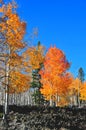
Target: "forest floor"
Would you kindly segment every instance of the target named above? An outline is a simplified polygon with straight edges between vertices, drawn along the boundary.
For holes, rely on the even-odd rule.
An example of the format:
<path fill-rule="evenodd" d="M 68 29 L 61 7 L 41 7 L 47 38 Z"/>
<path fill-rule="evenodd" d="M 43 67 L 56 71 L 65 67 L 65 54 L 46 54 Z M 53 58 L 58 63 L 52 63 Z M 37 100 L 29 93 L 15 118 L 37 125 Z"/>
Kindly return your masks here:
<path fill-rule="evenodd" d="M 76 108 L 74 107 L 70 108 L 66 107 L 64 108 L 54 107 L 34 106 L 10 106 L 9 109 L 9 115 L 7 117 L 7 123 L 5 126 L 3 119 L 2 120 L 2 115 L 0 115 L 0 130 L 86 130 L 86 108 Z M 2 107 L 0 107 L 0 111 L 2 114 Z"/>

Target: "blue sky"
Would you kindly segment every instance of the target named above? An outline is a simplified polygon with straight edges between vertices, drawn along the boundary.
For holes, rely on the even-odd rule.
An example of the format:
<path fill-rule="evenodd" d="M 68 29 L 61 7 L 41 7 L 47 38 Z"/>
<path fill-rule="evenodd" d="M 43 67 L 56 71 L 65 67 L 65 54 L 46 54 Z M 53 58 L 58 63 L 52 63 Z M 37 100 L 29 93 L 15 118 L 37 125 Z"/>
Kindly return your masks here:
<path fill-rule="evenodd" d="M 16 1 L 18 5 L 18 14 L 20 15 L 21 19 L 27 22 L 27 38 L 31 32 L 33 28 L 37 27 L 38 29 L 38 36 L 36 40 L 33 41 L 35 42 L 40 40 L 43 45 L 46 46 L 47 50 L 50 46 L 51 45 L 55 45 L 64 52 L 69 62 L 72 62 L 70 70 L 74 75 L 76 77 L 78 73 L 78 70 L 81 66 L 86 74 L 86 71 L 86 29 L 86 0 L 16 0 Z"/>

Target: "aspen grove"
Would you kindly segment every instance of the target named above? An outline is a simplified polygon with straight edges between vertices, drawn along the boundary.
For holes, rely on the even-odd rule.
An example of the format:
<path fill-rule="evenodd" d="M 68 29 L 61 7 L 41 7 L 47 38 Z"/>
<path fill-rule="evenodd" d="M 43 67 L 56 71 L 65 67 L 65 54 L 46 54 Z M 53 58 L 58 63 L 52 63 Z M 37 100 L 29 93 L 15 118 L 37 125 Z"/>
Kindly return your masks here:
<path fill-rule="evenodd" d="M 44 105 L 48 103 L 51 106 L 70 106 L 68 105 L 74 106 L 72 105 L 81 107 L 82 103 L 86 104 L 86 81 L 81 81 L 79 77 L 74 78 L 73 74 L 71 74 L 69 70 L 71 66 L 71 65 L 70 61 L 68 61 L 65 54 L 62 50 L 55 46 L 52 46 L 46 51 L 45 47 L 39 42 L 35 47 L 33 44 L 29 45 L 27 40 L 25 43 L 24 38 L 26 33 L 26 29 L 27 25 L 25 21 L 22 21 L 16 11 L 17 6 L 15 2 L 11 2 L 7 4 L 3 3 L 5 2 L 0 2 L 0 92 L 2 95 L 2 97 L 0 97 L 0 100 L 3 100 L 1 104 L 2 105 L 4 105 L 5 109 L 5 115 L 9 114 L 8 113 L 8 108 L 9 104 L 16 104 L 13 100 L 17 99 L 17 103 L 19 99 L 20 106 L 21 105 L 22 96 L 24 99 L 25 105 L 36 105 L 40 104 Z M 34 94 L 36 98 L 32 99 Z M 39 96 L 36 95 L 39 94 Z"/>

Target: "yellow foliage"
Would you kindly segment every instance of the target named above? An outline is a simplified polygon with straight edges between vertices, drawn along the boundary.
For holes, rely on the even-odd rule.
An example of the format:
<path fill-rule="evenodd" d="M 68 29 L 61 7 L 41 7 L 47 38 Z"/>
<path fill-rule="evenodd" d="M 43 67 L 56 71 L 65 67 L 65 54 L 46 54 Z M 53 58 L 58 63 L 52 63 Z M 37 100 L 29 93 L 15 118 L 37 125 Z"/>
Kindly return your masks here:
<path fill-rule="evenodd" d="M 13 71 L 15 72 L 11 72 L 10 75 L 11 78 L 10 79 L 9 90 L 11 94 L 13 92 L 18 93 L 22 92 L 27 91 L 30 86 L 29 82 L 30 84 L 30 77 L 25 75 L 26 74 L 23 74 L 19 72 Z"/>
<path fill-rule="evenodd" d="M 69 88 L 70 90 L 70 94 L 73 95 L 77 95 L 79 90 L 80 89 L 82 84 L 79 78 L 75 78 L 77 79 L 73 79 L 72 83 L 71 83 Z"/>
<path fill-rule="evenodd" d="M 82 85 L 82 86 L 80 90 L 80 99 L 82 100 L 86 100 L 86 80 Z"/>
<path fill-rule="evenodd" d="M 0 21 L 1 19 L 0 26 L 0 33 L 3 34 L 4 38 L 4 41 L 3 46 L 6 46 L 3 53 L 4 53 L 5 57 L 7 57 L 5 63 L 4 62 L 5 66 L 5 69 L 7 69 L 5 73 L 6 73 L 8 77 L 6 77 L 6 81 L 3 83 L 9 87 L 9 91 L 12 93 L 16 92 L 17 93 L 25 91 L 29 88 L 30 77 L 25 74 L 22 72 L 24 68 L 23 57 L 19 55 L 20 50 L 24 48 L 25 46 L 23 40 L 24 35 L 25 33 L 26 27 L 26 23 L 20 20 L 19 16 L 18 15 L 14 9 L 15 7 L 16 9 L 16 4 L 13 2 L 6 5 L 2 4 L 2 8 L 1 6 L 0 11 L 2 13 L 1 17 Z M 8 78 L 8 82 L 6 82 L 7 80 Z M 8 66 L 10 67 L 7 67 Z"/>
<path fill-rule="evenodd" d="M 40 45 L 38 48 L 34 47 L 29 47 L 23 54 L 23 58 L 24 56 L 26 67 L 28 63 L 28 66 L 33 70 L 38 69 L 42 66 L 41 65 L 44 61 L 44 54 L 43 56 L 44 51 L 44 47 Z M 26 68 L 26 70 L 27 70 L 27 69 Z"/>
<path fill-rule="evenodd" d="M 66 97 L 60 97 L 60 101 L 56 104 L 61 107 L 68 106 L 69 102 Z"/>

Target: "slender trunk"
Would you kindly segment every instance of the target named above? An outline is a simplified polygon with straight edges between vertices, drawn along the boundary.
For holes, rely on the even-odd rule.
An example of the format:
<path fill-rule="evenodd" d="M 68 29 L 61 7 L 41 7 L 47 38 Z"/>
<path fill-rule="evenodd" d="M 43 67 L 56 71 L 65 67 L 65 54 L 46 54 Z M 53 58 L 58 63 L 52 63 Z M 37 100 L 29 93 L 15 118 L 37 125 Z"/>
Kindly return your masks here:
<path fill-rule="evenodd" d="M 20 96 L 20 100 L 19 98 L 20 102 L 20 106 L 21 104 L 21 93 L 19 94 Z"/>
<path fill-rule="evenodd" d="M 9 65 L 7 65 L 6 70 L 6 82 L 5 95 L 5 114 L 7 115 L 8 114 L 8 110 L 9 100 Z"/>
<path fill-rule="evenodd" d="M 9 96 L 8 94 L 9 88 L 8 90 L 9 82 L 8 74 L 9 76 L 8 71 L 8 65 L 5 65 L 5 96 L 4 109 L 4 119 L 8 113 L 8 100 Z"/>
<path fill-rule="evenodd" d="M 31 96 L 30 98 L 31 94 L 30 96 L 30 90 L 28 90 L 28 104 L 26 105 L 31 105 Z"/>
<path fill-rule="evenodd" d="M 50 94 L 50 106 L 53 106 L 53 102 Z"/>
<path fill-rule="evenodd" d="M 34 88 L 34 105 L 38 105 L 36 103 L 36 88 Z"/>
<path fill-rule="evenodd" d="M 3 118 L 4 122 L 4 125 L 7 129 L 8 127 L 8 122 L 7 118 L 8 112 L 9 98 L 9 66 L 7 65 L 5 65 L 5 97 L 4 110 Z"/>
<path fill-rule="evenodd" d="M 1 103 L 2 107 L 4 103 L 4 91 L 2 91 L 2 105 Z"/>
<path fill-rule="evenodd" d="M 77 104 L 76 95 L 74 95 L 73 98 L 74 102 L 74 106 L 78 105 Z"/>
<path fill-rule="evenodd" d="M 5 98 L 4 111 L 3 120 L 4 118 L 4 125 L 6 128 L 7 130 L 8 128 L 8 121 L 7 116 L 9 112 L 8 110 L 9 108 L 8 109 L 9 103 L 9 79 L 10 67 L 9 63 L 10 59 L 9 55 L 10 57 L 10 49 L 8 45 L 7 44 L 8 49 L 8 53 L 7 51 L 8 56 L 5 57 Z"/>
<path fill-rule="evenodd" d="M 73 96 L 70 97 L 71 106 L 73 106 Z"/>
<path fill-rule="evenodd" d="M 8 86 L 6 84 L 5 96 L 5 115 L 9 114 L 8 113 Z"/>
<path fill-rule="evenodd" d="M 58 106 L 58 105 L 60 98 L 57 93 L 56 96 L 56 106 Z"/>
<path fill-rule="evenodd" d="M 14 93 L 14 102 L 16 106 L 17 104 L 17 95 L 18 94 Z"/>
<path fill-rule="evenodd" d="M 78 105 L 80 108 L 80 86 L 79 84 L 78 91 Z"/>

